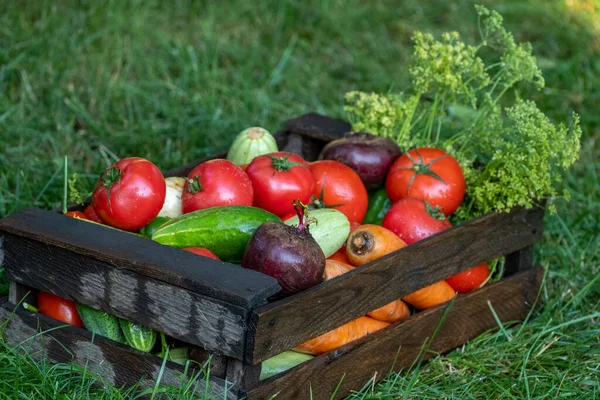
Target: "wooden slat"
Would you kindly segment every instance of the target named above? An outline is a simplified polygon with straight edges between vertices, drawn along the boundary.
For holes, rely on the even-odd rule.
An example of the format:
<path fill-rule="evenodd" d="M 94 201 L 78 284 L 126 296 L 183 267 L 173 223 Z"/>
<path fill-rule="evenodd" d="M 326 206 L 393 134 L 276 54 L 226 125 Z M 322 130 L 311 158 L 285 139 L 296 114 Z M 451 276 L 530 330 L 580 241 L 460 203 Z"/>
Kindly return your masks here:
<path fill-rule="evenodd" d="M 392 301 L 478 264 L 515 251 L 534 243 L 541 237 L 544 209 L 516 209 L 509 213 L 494 213 L 453 228 L 406 247 L 398 251 L 303 292 L 258 308 L 253 313 L 250 324 L 256 324 L 255 336 L 249 335 L 247 348 L 248 354 L 246 360 L 251 363 L 257 363 L 304 342 L 365 314 Z"/>
<path fill-rule="evenodd" d="M 9 321 L 3 331 L 3 339 L 11 346 L 19 351 L 27 352 L 36 360 L 50 360 L 54 362 L 73 362 L 88 369 L 87 371 L 103 377 L 108 383 L 117 387 L 125 386 L 130 387 L 142 381 L 142 388 L 153 388 L 161 370 L 162 359 L 156 356 L 144 353 L 100 336 L 93 337 L 89 331 L 66 325 L 53 319 L 21 309 L 15 309 L 13 305 L 5 302 L 0 309 L 0 320 Z M 219 398 L 223 398 L 227 390 L 227 399 L 238 399 L 241 388 L 219 378 L 211 377 L 209 390 Z M 168 361 L 162 373 L 161 384 L 178 385 L 188 381 L 189 377 L 183 376 L 184 367 Z M 206 389 L 206 380 L 201 377 L 194 387 L 197 393 L 203 395 Z"/>
<path fill-rule="evenodd" d="M 334 140 L 343 137 L 344 134 L 351 131 L 352 127 L 348 122 L 338 119 L 332 118 L 313 112 L 301 116 L 287 121 L 284 128 L 291 133 L 294 133 L 320 140 L 326 142 Z"/>
<path fill-rule="evenodd" d="M 33 305 L 36 305 L 35 298 L 37 294 L 37 290 L 31 288 L 18 282 L 10 281 L 8 301 L 14 304 L 20 304 L 23 302 L 27 302 Z"/>
<path fill-rule="evenodd" d="M 234 265 L 207 258 L 128 233 L 69 217 L 51 211 L 29 208 L 12 214 L 0 221 L 0 230 L 37 241 L 44 246 L 66 249 L 65 257 L 74 259 L 79 264 L 79 270 L 84 271 L 88 262 L 96 263 L 100 262 L 112 267 L 126 270 L 187 289 L 193 292 L 248 308 L 264 303 L 268 297 L 279 291 L 279 287 L 275 279 L 252 270 L 240 268 Z M 18 268 L 19 264 L 11 264 L 6 268 Z"/>
<path fill-rule="evenodd" d="M 270 378 L 249 391 L 248 400 L 266 399 L 278 392 L 277 400 L 309 398 L 309 391 L 312 386 L 312 399 L 329 399 L 341 379 L 342 383 L 335 398 L 339 398 L 364 386 L 372 377 L 376 381 L 383 379 L 390 370 L 398 371 L 409 368 L 420 352 L 426 340 L 431 338 L 448 305 L 442 305 L 413 315 L 407 319 L 341 348 L 318 357 L 276 376 Z M 464 295 L 459 295 L 451 306 L 423 360 L 429 359 L 439 353 L 445 353 L 463 344 L 484 332 L 497 326 L 489 304 L 493 307 L 499 318 L 503 322 L 523 320 L 531 309 L 540 287 L 543 275 L 543 268 L 537 267 Z"/>
<path fill-rule="evenodd" d="M 170 284 L 132 272 L 92 258 L 81 257 L 67 249 L 49 245 L 21 236 L 5 234 L 6 274 L 11 280 L 73 300 L 149 327 L 188 343 L 199 345 L 212 352 L 243 359 L 248 313 L 245 308 L 204 296 Z"/>

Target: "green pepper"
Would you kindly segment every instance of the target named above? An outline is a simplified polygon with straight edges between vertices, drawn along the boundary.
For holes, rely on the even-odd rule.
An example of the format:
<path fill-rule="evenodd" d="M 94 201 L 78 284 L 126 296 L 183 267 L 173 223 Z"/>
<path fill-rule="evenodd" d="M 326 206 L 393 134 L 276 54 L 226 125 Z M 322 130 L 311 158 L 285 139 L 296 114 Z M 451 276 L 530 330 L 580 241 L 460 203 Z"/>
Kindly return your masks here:
<path fill-rule="evenodd" d="M 363 221 L 363 224 L 372 224 L 381 225 L 383 219 L 385 215 L 391 206 L 392 203 L 387 194 L 385 188 L 383 188 L 371 193 L 369 196 L 368 207 L 367 212 Z"/>
<path fill-rule="evenodd" d="M 140 229 L 139 233 L 145 237 L 150 238 L 151 238 L 154 233 L 159 227 L 171 219 L 168 217 L 156 217 L 155 219 L 148 224 L 142 228 Z"/>

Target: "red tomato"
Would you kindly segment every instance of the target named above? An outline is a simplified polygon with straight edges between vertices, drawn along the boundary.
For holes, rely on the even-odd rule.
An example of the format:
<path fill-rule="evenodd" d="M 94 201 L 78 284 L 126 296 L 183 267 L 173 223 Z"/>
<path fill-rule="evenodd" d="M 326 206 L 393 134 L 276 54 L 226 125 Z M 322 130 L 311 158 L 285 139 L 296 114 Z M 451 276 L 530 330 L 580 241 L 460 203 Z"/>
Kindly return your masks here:
<path fill-rule="evenodd" d="M 130 231 L 135 231 L 145 226 L 155 218 L 163 206 L 166 194 L 166 185 L 164 177 L 158 167 L 146 159 L 135 157 L 123 159 L 112 165 L 102 173 L 92 195 L 92 205 L 97 216 L 105 223 L 113 227 Z"/>
<path fill-rule="evenodd" d="M 433 235 L 451 227 L 450 222 L 446 219 L 441 219 L 436 218 L 429 213 L 427 205 L 423 200 L 410 198 L 405 198 L 393 204 L 384 217 L 382 223 L 383 227 L 390 230 L 400 237 L 405 242 L 409 245 L 413 243 Z"/>
<path fill-rule="evenodd" d="M 103 223 L 101 219 L 98 217 L 93 208 L 92 204 L 91 204 L 87 206 L 83 213 L 84 213 L 87 218 L 92 221 L 99 223 Z"/>
<path fill-rule="evenodd" d="M 218 260 L 220 260 L 217 255 L 216 255 L 210 250 L 206 248 L 200 247 L 190 247 L 188 248 L 183 248 L 183 250 L 202 256 Z"/>
<path fill-rule="evenodd" d="M 89 219 L 83 212 L 79 211 L 68 211 L 70 212 L 66 212 L 65 215 L 73 218 L 80 219 L 85 219 L 85 220 Z"/>
<path fill-rule="evenodd" d="M 306 161 L 300 156 L 286 152 L 276 152 L 255 157 L 245 170 L 254 188 L 254 205 L 270 212 L 280 217 L 293 213 L 295 216 L 293 201 L 298 200 L 305 204 L 309 203 L 314 187 L 314 179 Z"/>
<path fill-rule="evenodd" d="M 425 200 L 433 207 L 439 206 L 447 216 L 453 213 L 461 204 L 465 194 L 466 184 L 461 167 L 453 157 L 441 149 L 433 148 L 417 148 L 401 155 L 391 166 L 386 181 L 386 190 L 392 202 L 408 197 L 416 198 Z"/>
<path fill-rule="evenodd" d="M 241 205 L 248 206 L 252 205 L 254 193 L 251 181 L 242 169 L 231 161 L 224 159 L 215 159 L 203 163 L 195 167 L 188 175 L 182 194 L 182 211 L 184 214 L 194 211 L 219 206 L 228 206 Z"/>
<path fill-rule="evenodd" d="M 446 281 L 454 290 L 460 293 L 467 293 L 481 286 L 482 283 L 486 281 L 490 273 L 489 266 L 485 263 L 484 263 L 477 266 L 447 278 Z"/>
<path fill-rule="evenodd" d="M 38 309 L 39 313 L 62 322 L 83 328 L 83 323 L 77 311 L 75 303 L 72 301 L 68 300 L 47 292 L 40 291 L 37 297 Z"/>
<path fill-rule="evenodd" d="M 331 160 L 323 160 L 310 163 L 309 167 L 315 180 L 315 184 L 313 192 L 313 203 L 319 208 L 333 208 L 338 210 L 344 214 L 349 220 L 360 224 L 364 220 L 368 205 L 368 193 L 360 177 L 354 170 L 342 163 Z"/>
<path fill-rule="evenodd" d="M 350 230 L 351 232 L 358 228 L 358 227 L 362 225 L 361 224 L 354 221 L 349 221 L 350 223 Z"/>

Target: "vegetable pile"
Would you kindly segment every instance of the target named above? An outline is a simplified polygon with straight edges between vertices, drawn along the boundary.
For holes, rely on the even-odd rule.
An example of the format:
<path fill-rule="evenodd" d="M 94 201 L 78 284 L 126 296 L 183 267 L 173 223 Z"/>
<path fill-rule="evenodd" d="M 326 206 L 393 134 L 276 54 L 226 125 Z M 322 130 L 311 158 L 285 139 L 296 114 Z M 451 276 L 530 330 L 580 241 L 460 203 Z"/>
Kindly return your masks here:
<path fill-rule="evenodd" d="M 501 15 L 477 6 L 482 42 L 476 47 L 463 43 L 457 33 L 446 33 L 439 42 L 430 35 L 417 32 L 411 73 L 412 85 L 406 92 L 381 94 L 357 92 L 348 93 L 346 110 L 352 119 L 354 131 L 324 146 L 315 162 L 278 149 L 275 139 L 265 128 L 253 127 L 240 132 L 231 144 L 226 159 L 209 160 L 193 168 L 187 176 L 164 178 L 156 164 L 139 157 L 125 158 L 107 168 L 100 176 L 87 209 L 65 213 L 72 217 L 99 223 L 194 253 L 200 257 L 229 262 L 274 277 L 281 287 L 278 298 L 301 292 L 459 224 L 492 211 L 506 211 L 516 206 L 531 207 L 557 195 L 554 185 L 560 178 L 560 172 L 576 161 L 581 132 L 576 115 L 572 127 L 556 126 L 531 102 L 518 96 L 517 84 L 530 83 L 541 89 L 544 82 L 528 44 L 518 44 L 502 26 Z M 412 314 L 445 303 L 460 293 L 467 293 L 491 281 L 500 260 L 491 260 L 414 292 L 264 362 L 263 377 L 267 377 L 405 319 Z M 82 305 L 40 294 L 39 312 L 145 351 L 156 349 L 157 333 Z M 489 65 L 482 60 L 499 50 L 501 59 Z M 504 105 L 512 93 L 513 104 Z M 161 355 L 165 350 L 165 338 L 163 334 Z"/>

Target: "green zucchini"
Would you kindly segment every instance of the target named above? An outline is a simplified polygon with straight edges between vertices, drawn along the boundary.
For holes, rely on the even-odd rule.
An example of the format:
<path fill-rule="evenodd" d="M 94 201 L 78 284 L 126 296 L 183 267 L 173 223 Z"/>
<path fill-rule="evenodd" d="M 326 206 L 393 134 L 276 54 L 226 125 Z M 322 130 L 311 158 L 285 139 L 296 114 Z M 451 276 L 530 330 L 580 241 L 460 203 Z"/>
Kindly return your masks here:
<path fill-rule="evenodd" d="M 124 319 L 119 319 L 119 323 L 128 345 L 136 349 L 146 352 L 150 352 L 153 348 L 157 339 L 157 332 L 151 329 Z"/>
<path fill-rule="evenodd" d="M 314 356 L 293 351 L 285 351 L 262 362 L 259 380 L 263 380 L 278 374 L 315 357 Z"/>
<path fill-rule="evenodd" d="M 80 317 L 86 329 L 95 334 L 103 336 L 118 342 L 121 342 L 122 338 L 122 334 L 119 323 L 119 319 L 115 316 L 82 304 L 77 304 L 76 306 Z"/>
<path fill-rule="evenodd" d="M 367 212 L 364 219 L 362 223 L 365 224 L 372 224 L 381 225 L 383 219 L 390 208 L 392 203 L 388 196 L 385 188 L 382 188 L 374 192 L 369 195 L 368 207 Z"/>
<path fill-rule="evenodd" d="M 279 151 L 278 149 L 276 141 L 272 134 L 265 129 L 258 127 L 251 127 L 241 132 L 237 135 L 229 149 L 227 156 L 227 159 L 238 165 L 248 164 L 256 157 L 261 155 Z"/>
<path fill-rule="evenodd" d="M 193 247 L 204 247 L 212 251 L 223 261 L 234 263 L 240 263 L 247 244 L 255 230 L 264 223 L 272 221 L 282 221 L 277 216 L 265 210 L 251 206 L 223 206 L 198 210 L 173 219 L 164 224 L 153 234 L 152 239 L 159 243 L 180 248 Z"/>
<path fill-rule="evenodd" d="M 331 256 L 340 249 L 348 237 L 350 232 L 350 223 L 347 217 L 341 212 L 335 209 L 329 208 L 323 208 L 321 209 L 311 210 L 308 215 L 308 218 L 315 218 L 317 221 L 309 225 L 309 231 L 321 248 L 326 258 Z M 292 226 L 298 226 L 299 220 L 298 215 L 286 220 L 285 224 Z"/>

